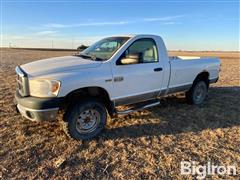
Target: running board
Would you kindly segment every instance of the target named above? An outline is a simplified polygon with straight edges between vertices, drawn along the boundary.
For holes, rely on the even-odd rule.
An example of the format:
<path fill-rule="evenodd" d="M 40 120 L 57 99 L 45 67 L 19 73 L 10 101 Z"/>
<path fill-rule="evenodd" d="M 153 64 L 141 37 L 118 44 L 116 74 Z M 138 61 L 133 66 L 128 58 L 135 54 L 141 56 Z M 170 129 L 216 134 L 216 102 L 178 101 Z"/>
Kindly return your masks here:
<path fill-rule="evenodd" d="M 160 100 L 153 100 L 155 101 L 150 101 L 148 104 L 147 102 L 143 105 L 139 105 L 129 109 L 121 111 L 116 111 L 116 114 L 123 115 L 131 113 L 137 111 L 141 110 L 155 106 L 159 105 L 160 104 Z"/>

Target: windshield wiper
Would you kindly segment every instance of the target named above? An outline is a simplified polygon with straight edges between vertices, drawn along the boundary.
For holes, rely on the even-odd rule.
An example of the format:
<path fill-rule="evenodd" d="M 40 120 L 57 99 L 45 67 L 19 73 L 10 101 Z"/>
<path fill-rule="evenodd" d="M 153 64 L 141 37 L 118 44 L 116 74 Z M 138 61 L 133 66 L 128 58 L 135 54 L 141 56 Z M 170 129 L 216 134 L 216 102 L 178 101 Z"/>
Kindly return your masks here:
<path fill-rule="evenodd" d="M 87 54 L 81 53 L 76 55 L 77 56 L 90 59 L 96 61 L 100 61 L 104 60 L 104 59 L 97 57 L 94 55 Z"/>

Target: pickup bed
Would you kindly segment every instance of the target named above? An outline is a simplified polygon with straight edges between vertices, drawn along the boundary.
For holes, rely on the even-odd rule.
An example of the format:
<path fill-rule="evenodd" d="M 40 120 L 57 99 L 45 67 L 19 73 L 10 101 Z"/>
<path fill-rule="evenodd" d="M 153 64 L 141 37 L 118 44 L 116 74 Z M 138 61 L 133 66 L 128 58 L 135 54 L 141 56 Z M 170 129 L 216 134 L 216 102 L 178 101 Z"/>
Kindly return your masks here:
<path fill-rule="evenodd" d="M 160 104 L 160 99 L 165 96 L 179 92 L 184 92 L 189 103 L 197 105 L 202 103 L 205 99 L 207 95 L 209 84 L 217 82 L 219 76 L 220 66 L 220 61 L 216 58 L 186 57 L 168 57 L 167 50 L 161 37 L 153 35 L 132 35 L 130 36 L 118 36 L 106 38 L 97 42 L 82 52 L 73 56 L 60 57 L 41 60 L 33 62 L 16 67 L 17 79 L 18 86 L 15 97 L 18 109 L 21 114 L 28 119 L 35 121 L 48 120 L 55 120 L 59 111 L 63 111 L 64 115 L 65 129 L 70 136 L 76 139 L 89 139 L 94 137 L 100 133 L 105 126 L 108 113 L 111 117 L 115 114 L 125 114 L 142 109 Z M 133 108 L 123 111 L 117 111 L 117 106 L 129 104 L 133 105 Z"/>

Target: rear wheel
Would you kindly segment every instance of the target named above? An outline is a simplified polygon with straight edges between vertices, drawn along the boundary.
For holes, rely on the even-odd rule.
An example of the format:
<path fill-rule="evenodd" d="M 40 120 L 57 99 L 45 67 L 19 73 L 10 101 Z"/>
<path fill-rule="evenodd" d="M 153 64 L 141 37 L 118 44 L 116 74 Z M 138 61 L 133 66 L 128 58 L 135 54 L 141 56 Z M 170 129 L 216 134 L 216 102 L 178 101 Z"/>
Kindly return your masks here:
<path fill-rule="evenodd" d="M 197 105 L 203 103 L 203 102 L 206 98 L 208 90 L 208 87 L 206 82 L 202 80 L 195 82 L 191 88 L 187 93 L 186 91 L 186 97 L 189 102 L 189 103 Z"/>
<path fill-rule="evenodd" d="M 71 137 L 78 140 L 84 140 L 91 139 L 98 135 L 104 128 L 106 124 L 107 117 L 107 113 L 106 109 L 103 104 L 97 101 L 93 100 L 90 100 L 79 103 L 71 107 L 69 107 L 66 113 L 65 117 L 67 121 L 68 125 L 68 132 Z"/>

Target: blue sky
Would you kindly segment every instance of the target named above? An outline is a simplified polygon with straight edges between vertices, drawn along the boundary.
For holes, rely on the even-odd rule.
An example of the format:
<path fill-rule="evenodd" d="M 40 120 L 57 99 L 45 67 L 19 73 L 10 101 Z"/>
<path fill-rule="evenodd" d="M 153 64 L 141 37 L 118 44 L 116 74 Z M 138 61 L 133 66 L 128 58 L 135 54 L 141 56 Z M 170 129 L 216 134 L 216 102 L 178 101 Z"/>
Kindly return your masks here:
<path fill-rule="evenodd" d="M 223 0 L 205 1 L 207 0 L 191 1 L 184 0 L 180 1 L 173 0 L 151 1 L 144 0 L 140 1 L 130 1 L 123 0 L 111 1 L 107 0 L 103 1 L 57 1 L 32 1 L 13 1 L 9 0 L 7 1 L 2 1 L 1 14 L 2 12 L 2 39 L 1 46 L 32 47 L 47 47 L 62 48 L 75 48 L 81 44 L 90 44 L 97 40 L 110 35 L 143 33 L 160 35 L 164 38 L 167 48 L 173 50 L 230 50 L 232 51 L 239 50 L 239 1 Z"/>

